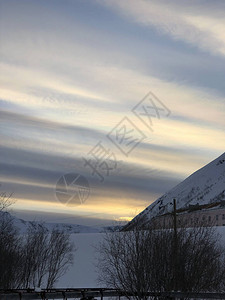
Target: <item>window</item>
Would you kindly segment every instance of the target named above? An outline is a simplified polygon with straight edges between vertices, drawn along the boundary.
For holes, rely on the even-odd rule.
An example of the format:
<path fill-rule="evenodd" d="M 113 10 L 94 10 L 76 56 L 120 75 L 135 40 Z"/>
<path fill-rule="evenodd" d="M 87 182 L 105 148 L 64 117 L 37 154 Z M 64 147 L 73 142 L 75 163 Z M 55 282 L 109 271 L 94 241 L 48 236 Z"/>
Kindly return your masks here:
<path fill-rule="evenodd" d="M 219 218 L 218 214 L 217 216 L 216 214 L 216 220 L 220 219 Z"/>
<path fill-rule="evenodd" d="M 208 221 L 211 221 L 211 216 L 208 216 Z"/>
<path fill-rule="evenodd" d="M 225 220 L 225 214 L 223 214 L 222 217 L 223 220 Z"/>

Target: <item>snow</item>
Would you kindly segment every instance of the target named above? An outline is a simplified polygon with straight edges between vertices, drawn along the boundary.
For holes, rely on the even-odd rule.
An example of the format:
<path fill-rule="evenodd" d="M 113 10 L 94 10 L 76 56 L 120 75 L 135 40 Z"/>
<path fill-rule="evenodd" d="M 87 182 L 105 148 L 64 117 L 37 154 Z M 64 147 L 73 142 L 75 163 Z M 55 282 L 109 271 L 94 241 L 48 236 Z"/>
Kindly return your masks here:
<path fill-rule="evenodd" d="M 89 288 L 100 287 L 97 282 L 97 277 L 98 277 L 96 265 L 98 256 L 98 254 L 95 249 L 103 239 L 105 233 L 90 234 L 77 234 L 71 235 L 71 237 L 78 249 L 75 254 L 74 264 L 68 271 L 57 283 L 56 287 L 60 288 L 64 287 L 65 288 Z M 221 241 L 224 245 L 225 241 L 225 227 L 216 227 L 216 229 L 222 237 Z"/>
<path fill-rule="evenodd" d="M 102 232 L 107 228 L 101 227 L 95 227 L 80 225 L 76 224 L 62 223 L 43 223 L 36 221 L 26 221 L 17 217 L 13 216 L 13 222 L 15 226 L 19 229 L 20 233 L 26 233 L 29 226 L 31 225 L 35 225 L 44 226 L 50 233 L 55 226 L 69 234 L 84 233 L 98 233 Z M 2 212 L 2 213 L 12 215 L 7 212 Z"/>
<path fill-rule="evenodd" d="M 77 234 L 71 234 L 71 241 L 73 241 L 77 250 L 74 255 L 74 263 L 64 275 L 60 278 L 55 287 L 60 288 L 87 288 L 106 287 L 108 286 L 99 285 L 97 281 L 98 274 L 96 265 L 99 253 L 96 251 L 96 247 L 98 247 L 100 242 L 104 239 L 104 233 L 79 233 Z M 222 234 L 222 243 L 225 244 L 225 226 L 223 227 L 216 227 L 216 229 L 221 236 Z"/>
<path fill-rule="evenodd" d="M 78 249 L 75 253 L 73 266 L 69 269 L 67 273 L 57 282 L 57 287 L 72 288 L 89 288 L 98 287 L 97 282 L 97 276 L 96 267 L 97 259 L 98 255 L 95 248 L 103 238 L 104 233 L 88 233 L 84 234 L 80 233 L 81 234 L 72 234 L 71 239 L 75 244 Z"/>
<path fill-rule="evenodd" d="M 135 219 L 141 218 L 144 216 L 149 219 L 155 216 L 172 210 L 173 207 L 170 204 L 174 197 L 177 199 L 177 209 L 186 207 L 190 204 L 194 204 L 199 203 L 200 205 L 219 201 L 220 200 L 225 200 L 225 153 L 218 158 L 201 169 L 195 172 L 181 183 L 165 194 L 144 210 L 142 213 L 135 217 Z M 98 254 L 96 248 L 102 240 L 105 234 L 100 232 L 103 228 L 98 228 L 69 224 L 57 224 L 71 234 L 71 238 L 77 249 L 75 253 L 73 266 L 60 278 L 56 285 L 59 288 L 89 288 L 98 287 L 97 280 L 98 275 L 96 266 Z M 20 228 L 22 233 L 27 231 L 25 230 L 31 222 L 15 218 L 14 221 L 16 226 Z M 222 236 L 222 243 L 225 244 L 225 227 L 217 227 L 216 229 Z M 49 230 L 56 224 L 45 224 Z"/>
<path fill-rule="evenodd" d="M 152 217 L 172 211 L 173 207 L 171 203 L 175 197 L 177 201 L 177 209 L 189 207 L 189 204 L 195 204 L 199 203 L 201 205 L 220 201 L 221 199 L 225 200 L 225 152 L 222 155 L 213 161 L 197 171 L 190 176 L 182 182 L 166 193 L 149 206 L 130 222 L 131 225 L 133 220 L 137 221 L 143 218 L 151 219 Z"/>

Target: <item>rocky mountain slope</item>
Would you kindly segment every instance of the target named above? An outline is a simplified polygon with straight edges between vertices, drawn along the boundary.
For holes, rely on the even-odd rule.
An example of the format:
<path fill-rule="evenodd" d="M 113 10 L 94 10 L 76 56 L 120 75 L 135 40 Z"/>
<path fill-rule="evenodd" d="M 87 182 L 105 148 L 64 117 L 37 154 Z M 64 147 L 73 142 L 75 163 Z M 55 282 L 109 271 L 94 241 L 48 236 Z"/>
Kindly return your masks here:
<path fill-rule="evenodd" d="M 177 209 L 186 208 L 191 204 L 197 204 L 202 205 L 216 202 L 220 202 L 221 200 L 225 200 L 225 152 L 222 155 L 202 168 L 195 172 L 182 182 L 166 193 L 154 202 L 132 220 L 126 227 L 127 228 L 131 227 L 136 222 L 145 222 L 156 216 L 170 212 L 173 210 L 172 202 L 174 198 L 176 199 Z"/>

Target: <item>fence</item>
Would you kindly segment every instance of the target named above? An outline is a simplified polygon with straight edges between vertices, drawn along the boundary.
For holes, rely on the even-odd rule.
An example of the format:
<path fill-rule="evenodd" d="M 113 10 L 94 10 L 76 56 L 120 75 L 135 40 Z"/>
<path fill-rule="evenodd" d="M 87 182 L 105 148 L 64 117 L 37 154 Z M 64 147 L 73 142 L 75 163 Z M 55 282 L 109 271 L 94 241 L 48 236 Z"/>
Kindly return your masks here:
<path fill-rule="evenodd" d="M 74 299 L 77 298 L 83 300 L 92 300 L 96 297 L 101 299 L 101 300 L 105 297 L 119 297 L 129 296 L 131 297 L 135 295 L 125 291 L 109 289 L 93 288 L 91 289 L 54 289 L 42 290 L 38 292 L 33 289 L 11 290 L 0 290 L 0 300 L 25 300 L 40 299 L 44 300 L 49 299 L 62 299 L 64 300 L 72 298 Z M 197 293 L 191 292 L 187 293 L 179 292 L 147 292 L 144 296 L 155 297 L 165 299 L 201 299 L 225 299 L 225 293 Z"/>

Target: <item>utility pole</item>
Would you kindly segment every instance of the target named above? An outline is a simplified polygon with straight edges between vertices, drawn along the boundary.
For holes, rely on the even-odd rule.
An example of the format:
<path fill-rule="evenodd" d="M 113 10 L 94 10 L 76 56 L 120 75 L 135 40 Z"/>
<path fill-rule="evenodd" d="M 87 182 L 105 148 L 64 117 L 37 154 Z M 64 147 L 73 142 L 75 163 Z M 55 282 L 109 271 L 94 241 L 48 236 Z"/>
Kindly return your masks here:
<path fill-rule="evenodd" d="M 174 291 L 177 291 L 178 287 L 178 245 L 177 228 L 177 221 L 176 204 L 176 200 L 174 197 L 173 202 L 173 218 L 174 236 Z"/>

